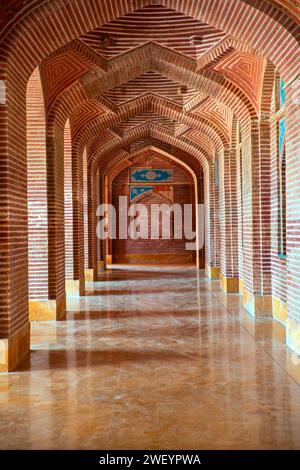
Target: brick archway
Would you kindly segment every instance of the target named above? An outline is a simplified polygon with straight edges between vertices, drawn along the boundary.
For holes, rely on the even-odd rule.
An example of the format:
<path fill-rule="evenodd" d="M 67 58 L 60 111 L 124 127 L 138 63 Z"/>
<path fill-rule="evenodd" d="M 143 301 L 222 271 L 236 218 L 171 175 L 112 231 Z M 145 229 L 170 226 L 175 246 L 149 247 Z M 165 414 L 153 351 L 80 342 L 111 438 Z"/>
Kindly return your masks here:
<path fill-rule="evenodd" d="M 113 160 L 107 159 L 101 163 L 99 174 L 102 189 L 100 197 L 100 200 L 110 204 L 112 198 L 115 208 L 117 205 L 116 200 L 113 196 L 113 192 L 112 188 L 118 176 L 136 165 L 140 166 L 142 161 L 147 160 L 147 155 L 154 154 L 155 158 L 160 158 L 181 169 L 191 180 L 192 184 L 191 203 L 196 205 L 203 202 L 203 180 L 199 175 L 202 170 L 195 158 L 181 151 L 177 157 L 164 149 L 158 149 L 159 142 L 154 146 L 146 146 L 130 153 L 130 155 L 126 152 L 119 152 Z M 195 254 L 188 252 L 189 260 L 195 262 L 197 266 L 203 267 L 204 259 L 204 247 L 199 247 Z M 102 249 L 100 249 L 105 261 L 105 254 L 109 248 L 109 259 L 113 253 L 114 241 L 100 244 Z M 173 260 L 173 262 L 180 257 L 184 260 L 183 241 L 177 243 L 181 248 L 179 257 L 173 256 L 167 256 L 167 261 Z M 196 237 L 198 246 L 202 237 L 197 233 Z M 142 253 L 136 257 L 141 261 L 145 258 Z M 146 248 L 145 242 L 139 249 L 140 251 Z M 168 199 L 170 204 L 177 202 Z M 176 241 L 175 244 L 172 248 L 176 248 Z M 139 200 L 134 203 L 143 202 Z M 159 200 L 155 200 L 157 204 Z M 133 259 L 137 258 L 133 256 Z M 166 196 L 161 197 L 166 198 Z"/>
<path fill-rule="evenodd" d="M 284 78 L 291 79 L 299 68 L 299 51 L 297 41 L 299 34 L 299 27 L 292 28 L 292 21 L 286 21 L 285 15 L 278 15 L 280 11 L 262 1 L 256 1 L 253 6 L 250 2 L 232 1 L 216 0 L 213 5 L 207 0 L 196 6 L 191 2 L 187 1 L 175 6 L 173 0 L 161 0 L 160 4 L 175 9 L 188 16 L 201 19 L 207 23 L 226 32 L 246 43 L 250 44 L 275 64 Z M 27 77 L 31 74 L 34 68 L 49 54 L 78 36 L 102 24 L 110 22 L 121 16 L 147 5 L 156 4 L 156 0 L 139 0 L 133 4 L 128 0 L 122 0 L 112 8 L 107 8 L 106 2 L 99 2 L 98 9 L 93 2 L 85 1 L 83 9 L 82 0 L 78 0 L 71 6 L 66 6 L 57 1 L 55 3 L 55 13 L 46 1 L 22 19 L 23 40 L 29 38 L 28 33 L 30 29 L 30 49 L 34 52 L 31 57 L 27 55 L 24 65 L 28 68 Z M 7 45 L 7 55 L 11 54 L 14 47 L 20 61 L 20 51 L 25 52 L 23 47 L 18 47 L 19 39 L 13 28 L 3 40 Z M 292 51 L 289 64 L 285 64 L 283 58 L 278 52 L 283 46 Z M 257 36 L 261 24 L 269 24 L 268 30 L 266 35 L 259 40 Z M 72 18 L 72 14 L 77 21 L 73 25 L 72 29 L 68 28 L 66 18 Z M 240 17 L 232 15 L 236 10 L 243 11 L 242 23 Z M 65 25 L 65 30 L 63 35 L 61 29 L 61 24 Z M 81 11 L 85 11 L 85 15 L 80 15 Z M 35 52 L 32 44 L 36 44 Z M 294 72 L 288 71 L 289 66 Z M 288 32 L 290 28 L 293 33 Z M 51 29 L 48 28 L 51 22 Z M 282 25 L 286 24 L 287 28 Z"/>
<path fill-rule="evenodd" d="M 156 140 L 170 144 L 174 149 L 176 147 L 188 155 L 190 155 L 189 160 L 187 157 L 180 163 L 188 167 L 193 166 L 192 160 L 198 161 L 206 175 L 205 182 L 205 199 L 210 201 L 210 211 L 206 213 L 206 221 L 211 216 L 211 221 L 206 226 L 205 256 L 207 260 L 212 260 L 214 247 L 213 241 L 216 228 L 213 221 L 214 215 L 214 196 L 213 186 L 209 187 L 208 183 L 213 177 L 213 167 L 211 161 L 205 151 L 198 145 L 194 145 L 184 143 L 158 128 L 145 126 L 131 132 L 129 132 L 123 143 L 113 141 L 105 147 L 99 145 L 99 151 L 92 147 L 92 155 L 88 149 L 89 160 L 88 171 L 89 209 L 89 266 L 96 274 L 97 270 L 96 254 L 97 252 L 95 235 L 96 231 L 94 214 L 96 213 L 96 207 L 98 198 L 96 180 L 97 168 L 102 160 L 104 166 L 109 160 L 111 155 L 118 150 L 120 153 L 116 160 L 120 162 L 122 168 L 122 161 L 129 157 L 127 152 L 122 152 L 122 146 L 129 145 L 142 138 L 149 135 L 149 131 Z M 196 175 L 199 175 L 199 171 L 195 166 Z M 83 268 L 78 276 L 83 276 Z M 83 267 L 83 258 L 80 264 Z"/>

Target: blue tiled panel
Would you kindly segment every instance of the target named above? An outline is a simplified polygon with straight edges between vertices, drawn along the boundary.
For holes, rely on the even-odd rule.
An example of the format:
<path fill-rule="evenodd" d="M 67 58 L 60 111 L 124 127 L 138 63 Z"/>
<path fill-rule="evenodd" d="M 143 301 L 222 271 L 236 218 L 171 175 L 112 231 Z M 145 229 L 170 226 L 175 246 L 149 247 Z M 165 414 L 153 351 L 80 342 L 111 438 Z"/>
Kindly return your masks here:
<path fill-rule="evenodd" d="M 131 182 L 172 182 L 173 178 L 173 174 L 172 170 L 160 169 L 154 169 L 144 168 L 146 169 L 140 168 L 142 169 L 136 169 L 132 170 L 131 175 Z"/>
<path fill-rule="evenodd" d="M 284 87 L 285 85 L 283 80 L 281 78 L 280 83 L 280 107 L 284 106 L 285 102 L 285 92 Z"/>
<path fill-rule="evenodd" d="M 139 196 L 144 193 L 147 192 L 151 191 L 154 188 L 151 186 L 131 186 L 130 189 L 130 201 L 132 201 L 138 196 Z"/>
<path fill-rule="evenodd" d="M 279 157 L 281 160 L 284 151 L 285 139 L 285 132 L 286 128 L 285 123 L 285 118 L 281 118 L 279 122 Z"/>

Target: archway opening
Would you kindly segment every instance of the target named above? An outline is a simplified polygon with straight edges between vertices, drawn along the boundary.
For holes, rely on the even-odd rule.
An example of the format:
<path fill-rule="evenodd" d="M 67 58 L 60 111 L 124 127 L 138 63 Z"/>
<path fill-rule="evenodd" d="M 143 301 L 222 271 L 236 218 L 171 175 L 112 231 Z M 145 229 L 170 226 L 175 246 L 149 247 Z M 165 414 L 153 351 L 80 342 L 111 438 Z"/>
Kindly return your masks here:
<path fill-rule="evenodd" d="M 195 264 L 198 256 L 196 252 L 196 206 L 195 183 L 190 173 L 183 167 L 173 160 L 149 148 L 132 158 L 130 166 L 123 169 L 108 182 L 108 199 L 116 210 L 116 238 L 107 243 L 108 251 L 106 255 L 112 263 L 123 264 Z M 120 226 L 124 219 L 120 212 L 125 209 L 120 203 L 121 199 L 127 203 L 128 213 L 126 220 L 127 228 L 126 239 Z M 201 260 L 203 257 L 203 246 L 201 253 Z"/>

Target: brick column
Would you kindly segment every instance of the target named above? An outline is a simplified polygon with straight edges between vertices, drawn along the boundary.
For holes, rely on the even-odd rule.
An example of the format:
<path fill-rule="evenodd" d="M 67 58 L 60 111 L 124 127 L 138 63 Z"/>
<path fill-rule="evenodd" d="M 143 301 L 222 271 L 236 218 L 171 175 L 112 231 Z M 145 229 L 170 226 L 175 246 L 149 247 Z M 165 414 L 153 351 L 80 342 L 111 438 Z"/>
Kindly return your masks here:
<path fill-rule="evenodd" d="M 65 272 L 65 247 L 64 224 L 64 128 L 58 124 L 51 125 L 48 122 L 47 131 L 47 172 L 48 194 L 48 235 L 49 293 L 49 300 L 46 306 L 48 314 L 48 319 L 59 320 L 65 319 L 66 311 Z"/>
<path fill-rule="evenodd" d="M 202 172 L 201 175 L 197 178 L 198 194 L 198 204 L 200 204 L 204 205 L 204 176 Z M 203 246 L 199 249 L 199 253 L 198 257 L 199 261 L 199 268 L 201 269 L 205 269 L 205 234 L 201 234 L 203 235 L 199 238 L 203 238 Z M 205 229 L 205 225 L 204 220 L 201 220 L 199 226 L 200 224 L 200 230 L 201 230 Z M 200 214 L 204 217 L 204 212 Z"/>
<path fill-rule="evenodd" d="M 300 167 L 300 75 L 295 81 L 286 87 L 286 175 L 287 219 L 287 321 L 286 340 L 288 345 L 300 356 L 300 268 L 300 185 L 299 181 Z"/>
<path fill-rule="evenodd" d="M 65 266 L 66 288 L 67 293 L 73 293 L 75 288 L 73 281 L 74 264 L 73 261 L 73 203 L 72 180 L 72 147 L 70 123 L 67 119 L 64 131 L 64 204 L 65 248 Z"/>
<path fill-rule="evenodd" d="M 83 148 L 82 150 L 72 147 L 72 184 L 73 206 L 73 279 L 75 284 L 76 290 L 79 295 L 84 295 L 85 289 L 84 264 L 84 203 L 83 196 L 84 198 L 83 177 Z"/>
<path fill-rule="evenodd" d="M 267 216 L 267 210 L 270 214 L 270 208 L 262 208 L 264 197 L 270 190 L 270 175 L 265 173 L 266 155 L 260 152 L 260 135 L 261 129 L 258 120 L 252 119 L 250 131 L 247 137 L 243 136 L 243 250 L 243 276 L 244 280 L 243 299 L 243 304 L 247 311 L 254 316 L 259 315 L 271 315 L 272 309 L 272 298 L 269 283 L 265 283 L 264 262 L 264 253 L 268 252 L 270 257 L 270 238 L 265 235 L 270 229 L 270 221 Z"/>
<path fill-rule="evenodd" d="M 98 262 L 97 264 L 98 268 L 98 272 L 102 272 L 105 271 L 106 267 L 107 241 L 105 240 L 101 240 L 97 239 L 97 258 Z M 100 177 L 100 172 L 98 168 L 97 170 L 97 191 L 98 189 L 97 198 L 97 205 L 103 204 L 105 201 L 105 178 L 102 174 Z"/>
<path fill-rule="evenodd" d="M 101 196 L 103 201 L 107 204 L 112 204 L 112 186 L 111 182 L 109 178 L 104 176 L 101 180 L 98 175 L 99 186 L 98 184 L 99 192 L 99 203 L 101 200 Z M 103 269 L 107 269 L 107 265 L 112 263 L 112 240 L 109 238 L 107 238 L 102 245 L 102 255 L 100 252 L 99 263 L 99 270 L 102 270 L 102 259 L 104 260 L 104 264 Z M 100 245 L 99 248 L 101 249 Z M 104 185 L 103 183 L 104 180 Z M 110 219 L 109 222 L 110 224 Z"/>
<path fill-rule="evenodd" d="M 88 166 L 88 223 L 89 231 L 88 229 L 89 252 L 89 269 L 92 269 L 93 273 L 93 281 L 97 281 L 98 277 L 98 261 L 97 238 L 96 231 L 97 219 L 96 214 L 98 195 L 98 188 L 97 190 L 98 180 L 97 175 L 93 174 L 94 167 L 89 161 Z"/>
<path fill-rule="evenodd" d="M 260 224 L 261 228 L 260 230 L 261 236 L 260 240 L 261 276 L 261 289 L 262 295 L 268 298 L 272 295 L 272 282 L 271 259 L 271 139 L 270 116 L 261 114 L 260 125 L 260 160 L 259 171 L 260 193 L 260 211 L 261 217 Z M 267 312 L 268 314 L 271 312 L 270 307 Z"/>
<path fill-rule="evenodd" d="M 242 148 L 240 140 L 239 143 L 236 155 L 236 166 L 237 174 L 236 172 L 237 184 L 237 224 L 238 246 L 238 260 L 239 282 L 239 293 L 243 296 L 244 285 L 243 262 L 243 222 L 244 218 L 243 201 L 243 177 L 242 152 Z"/>
<path fill-rule="evenodd" d="M 68 119 L 66 123 L 64 134 L 64 184 L 65 206 L 65 241 L 66 263 L 66 289 L 68 295 L 84 295 L 85 288 L 84 281 L 84 243 L 83 206 L 83 152 L 80 152 L 77 147 L 73 149 L 70 124 Z"/>
<path fill-rule="evenodd" d="M 204 193 L 205 209 L 205 272 L 207 277 L 211 279 L 218 279 L 220 274 L 219 255 L 219 217 L 218 186 L 218 180 L 217 176 L 218 170 L 218 165 L 215 161 L 207 165 L 204 169 L 204 175 L 205 189 Z"/>
<path fill-rule="evenodd" d="M 232 140 L 231 147 L 226 147 L 219 156 L 219 179 L 220 223 L 220 267 L 221 271 L 220 276 L 221 288 L 228 293 L 235 293 L 239 291 L 238 255 L 238 241 L 237 198 L 236 171 L 236 129 L 237 123 L 235 118 L 233 124 Z"/>
<path fill-rule="evenodd" d="M 85 147 L 83 154 L 83 189 L 84 223 L 84 262 L 85 278 L 85 282 L 93 282 L 93 271 L 89 269 L 88 251 L 88 198 L 87 175 L 87 152 Z"/>
<path fill-rule="evenodd" d="M 0 372 L 13 371 L 29 352 L 30 342 L 30 334 L 28 304 L 28 278 L 27 273 L 28 253 L 27 236 L 28 232 L 27 221 L 27 182 L 26 159 L 26 82 L 19 80 L 17 86 L 13 87 L 4 77 L 0 76 L 1 97 L 0 108 L 0 251 L 0 366 Z M 14 98 L 7 101 L 8 96 Z"/>

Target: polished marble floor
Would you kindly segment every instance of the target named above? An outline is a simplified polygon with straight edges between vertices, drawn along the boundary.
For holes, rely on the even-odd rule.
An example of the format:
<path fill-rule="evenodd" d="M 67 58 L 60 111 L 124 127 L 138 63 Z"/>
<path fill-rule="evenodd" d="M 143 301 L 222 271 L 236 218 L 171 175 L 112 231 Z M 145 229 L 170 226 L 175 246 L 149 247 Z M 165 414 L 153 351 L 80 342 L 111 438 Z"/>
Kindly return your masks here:
<path fill-rule="evenodd" d="M 46 322 L 32 324 L 32 349 L 30 358 L 18 372 L 0 376 L 0 449 L 205 449 L 300 448 L 300 362 L 284 344 L 284 328 L 270 318 L 254 320 L 241 308 L 239 296 L 222 294 L 217 281 L 209 281 L 192 267 L 135 267 L 120 266 L 104 273 L 100 281 L 87 286 L 86 296 L 79 299 L 68 298 L 68 321 L 57 323 Z"/>

